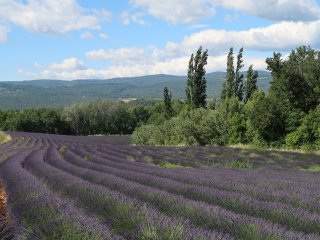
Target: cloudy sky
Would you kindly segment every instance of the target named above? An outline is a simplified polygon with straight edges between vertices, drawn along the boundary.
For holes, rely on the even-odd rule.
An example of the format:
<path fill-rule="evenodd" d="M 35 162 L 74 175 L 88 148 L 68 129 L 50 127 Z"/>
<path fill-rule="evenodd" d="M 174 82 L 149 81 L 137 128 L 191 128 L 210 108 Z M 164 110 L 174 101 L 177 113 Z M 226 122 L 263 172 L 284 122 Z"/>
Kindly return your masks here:
<path fill-rule="evenodd" d="M 179 75 L 185 75 L 190 54 L 201 45 L 209 50 L 208 72 L 226 70 L 226 55 L 230 47 L 234 47 L 236 53 L 242 45 L 246 51 L 244 55 L 246 66 L 254 64 L 255 69 L 266 69 L 265 58 L 271 56 L 274 50 L 284 54 L 302 44 L 318 49 L 320 45 L 320 0 L 172 0 L 168 1 L 150 0 L 6 0 L 0 0 L 0 74 L 0 81 L 32 79 L 100 79 L 129 76 L 136 76 L 161 73 Z"/>

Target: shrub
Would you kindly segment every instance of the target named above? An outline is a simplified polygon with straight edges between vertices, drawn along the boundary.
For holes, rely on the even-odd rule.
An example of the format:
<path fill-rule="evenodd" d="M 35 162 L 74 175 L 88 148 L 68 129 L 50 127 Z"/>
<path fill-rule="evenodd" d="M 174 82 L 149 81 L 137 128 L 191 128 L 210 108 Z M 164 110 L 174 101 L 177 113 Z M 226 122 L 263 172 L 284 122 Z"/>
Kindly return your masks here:
<path fill-rule="evenodd" d="M 236 159 L 238 160 L 234 160 L 230 162 L 228 162 L 227 167 L 241 169 L 253 169 L 255 168 L 253 164 L 247 160 L 241 159 Z"/>
<path fill-rule="evenodd" d="M 164 142 L 164 137 L 165 139 L 163 132 L 161 128 L 161 126 L 151 125 L 144 125 L 140 127 L 131 135 L 132 144 L 133 143 L 139 145 L 162 145 L 166 142 Z"/>
<path fill-rule="evenodd" d="M 67 145 L 63 145 L 61 146 L 60 146 L 58 150 L 61 155 L 65 155 L 63 154 L 68 150 L 68 146 Z"/>
<path fill-rule="evenodd" d="M 292 148 L 298 148 L 296 147 L 306 148 L 306 146 L 313 148 L 320 148 L 315 146 L 319 146 L 320 142 L 320 105 L 314 110 L 310 111 L 308 115 L 307 115 L 303 118 L 301 126 L 300 126 L 294 131 L 288 134 L 285 139 L 286 146 Z"/>
<path fill-rule="evenodd" d="M 12 137 L 4 132 L 2 131 L 0 131 L 0 145 L 3 144 L 4 144 L 12 140 Z"/>
<path fill-rule="evenodd" d="M 242 143 L 246 142 L 246 122 L 245 117 L 242 112 L 242 107 L 237 98 L 230 98 L 220 103 L 219 108 L 215 110 L 199 108 L 188 111 L 182 110 L 178 116 L 166 121 L 161 124 L 151 124 L 137 129 L 132 136 L 132 143 L 144 145 L 186 145 L 190 146 L 223 145 L 230 143 Z"/>

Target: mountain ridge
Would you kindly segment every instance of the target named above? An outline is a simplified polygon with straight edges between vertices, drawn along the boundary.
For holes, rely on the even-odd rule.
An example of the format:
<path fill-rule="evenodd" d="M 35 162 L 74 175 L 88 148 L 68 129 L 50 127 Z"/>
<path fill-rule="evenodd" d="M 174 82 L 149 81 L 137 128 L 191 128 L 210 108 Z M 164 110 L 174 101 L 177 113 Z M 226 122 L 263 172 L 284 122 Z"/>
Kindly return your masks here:
<path fill-rule="evenodd" d="M 181 76 L 160 74 L 150 75 L 134 77 L 112 78 L 103 80 L 97 79 L 81 79 L 69 81 L 67 80 L 56 80 L 44 79 L 16 81 L 0 81 L 0 110 L 9 109 L 41 108 L 43 107 L 58 108 L 67 106 L 78 102 L 89 101 L 100 99 L 117 99 L 126 98 L 149 99 L 162 99 L 163 89 L 166 85 L 172 93 L 174 99 L 180 99 L 184 98 L 185 88 L 187 76 Z M 219 97 L 225 76 L 225 72 L 213 72 L 206 74 L 207 84 L 207 92 L 208 98 Z M 266 91 L 269 89 L 269 83 L 271 79 L 271 74 L 266 71 L 259 71 L 258 87 Z"/>

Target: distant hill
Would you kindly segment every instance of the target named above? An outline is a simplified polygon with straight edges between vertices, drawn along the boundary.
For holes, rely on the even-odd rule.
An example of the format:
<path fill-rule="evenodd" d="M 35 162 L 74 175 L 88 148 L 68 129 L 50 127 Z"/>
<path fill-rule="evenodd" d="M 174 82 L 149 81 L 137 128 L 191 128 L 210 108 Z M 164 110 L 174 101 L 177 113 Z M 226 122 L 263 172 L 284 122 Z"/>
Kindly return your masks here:
<path fill-rule="evenodd" d="M 76 80 L 72 81 L 54 80 L 37 80 L 0 82 L 0 109 L 17 109 L 49 107 L 56 108 L 67 106 L 79 102 L 90 101 L 98 99 L 114 99 L 127 98 L 150 99 L 162 99 L 163 95 L 163 89 L 166 85 L 172 93 L 174 99 L 183 99 L 185 96 L 186 76 L 161 75 L 153 75 L 137 77 L 123 78 L 116 78 L 105 80 Z M 219 97 L 221 89 L 225 76 L 225 72 L 215 72 L 206 74 L 207 84 L 207 92 L 208 98 Z M 259 71 L 258 87 L 266 91 L 268 90 L 271 77 L 270 73 L 265 71 Z"/>

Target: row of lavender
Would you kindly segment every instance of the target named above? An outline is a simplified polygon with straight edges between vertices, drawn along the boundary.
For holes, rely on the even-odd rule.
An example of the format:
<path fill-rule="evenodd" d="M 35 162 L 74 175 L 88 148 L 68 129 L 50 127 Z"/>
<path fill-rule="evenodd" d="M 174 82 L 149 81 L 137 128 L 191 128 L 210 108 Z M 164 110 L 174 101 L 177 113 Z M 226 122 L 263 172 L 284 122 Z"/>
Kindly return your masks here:
<path fill-rule="evenodd" d="M 241 148 L 221 146 L 207 147 L 190 147 L 154 146 L 156 147 L 148 146 L 125 146 L 115 146 L 115 150 L 119 149 L 120 151 L 124 149 L 128 151 L 128 159 L 140 162 L 150 162 L 154 164 L 158 164 L 166 161 L 175 163 L 183 166 L 187 166 L 199 168 L 204 167 L 214 167 L 225 166 L 230 162 L 237 160 L 245 160 L 251 163 L 255 168 L 290 169 L 304 169 L 311 165 L 320 165 L 320 155 L 313 153 L 304 153 L 291 151 L 261 150 L 246 148 Z"/>
<path fill-rule="evenodd" d="M 166 170 L 162 171 L 162 176 L 166 179 L 160 179 L 156 177 L 158 169 L 147 167 L 144 172 L 150 175 L 138 173 L 137 163 L 130 164 L 126 160 L 126 154 L 121 154 L 118 148 L 115 153 L 114 148 L 106 148 L 105 152 L 109 151 L 109 155 L 105 153 L 105 158 L 99 159 L 94 157 L 89 161 L 102 164 L 111 159 L 114 160 L 113 165 L 108 164 L 107 169 L 102 166 L 94 166 L 87 162 L 83 165 L 84 160 L 80 158 L 77 159 L 73 156 L 70 158 L 73 164 L 98 171 L 111 174 L 131 181 L 139 182 L 140 184 L 147 185 L 177 194 L 183 195 L 189 198 L 219 205 L 237 212 L 264 218 L 276 223 L 287 225 L 295 230 L 300 230 L 304 232 L 314 232 L 319 233 L 319 217 L 317 213 L 312 212 L 319 212 L 319 205 L 318 201 L 319 193 L 319 189 L 317 185 L 319 177 L 317 181 L 313 176 L 306 173 L 301 174 L 300 178 L 306 180 L 314 180 L 312 184 L 308 181 L 302 186 L 293 190 L 297 193 L 303 193 L 298 197 L 291 198 L 291 194 L 280 189 L 274 193 L 279 194 L 284 193 L 278 200 L 287 204 L 276 203 L 274 194 L 265 197 L 265 200 L 271 201 L 271 203 L 246 197 L 245 195 L 233 194 L 223 191 L 212 191 L 212 189 L 207 189 L 200 186 L 194 186 L 191 190 L 190 186 L 167 180 L 168 178 L 177 176 L 176 172 L 170 176 Z M 88 153 L 92 154 L 101 155 L 101 152 L 97 154 L 97 150 L 89 152 L 89 147 L 87 152 L 81 150 L 86 147 L 81 148 L 75 147 L 75 151 L 82 157 L 88 156 Z M 291 184 L 291 187 L 296 186 L 295 180 L 299 179 L 295 177 L 290 182 L 288 177 L 295 176 L 291 172 L 286 176 L 280 175 L 281 178 L 287 177 L 287 181 L 282 181 L 286 184 Z M 221 177 L 229 173 L 218 170 L 222 174 L 219 178 L 221 183 Z M 133 195 L 138 193 L 140 187 L 132 191 Z M 252 192 L 259 198 L 263 198 L 263 195 Z M 214 173 L 210 171 L 206 177 L 208 179 Z M 109 185 L 114 187 L 111 180 L 108 180 Z M 118 169 L 112 169 L 115 163 Z M 238 183 L 240 179 L 236 179 L 233 183 Z M 124 171 L 126 168 L 135 172 Z M 189 176 L 181 181 L 188 181 Z M 307 192 L 313 195 L 308 198 Z M 123 191 L 123 187 L 116 190 Z M 191 171 L 187 170 L 183 173 L 196 171 Z M 280 182 L 278 177 L 275 182 Z M 124 165 L 118 163 L 124 161 Z M 274 172 L 278 175 L 282 172 Z M 243 171 L 239 173 L 243 176 Z M 128 188 L 132 190 L 132 185 Z M 302 192 L 302 188 L 307 191 Z M 236 185 L 233 189 L 237 189 Z M 157 196 L 161 195 L 157 192 Z M 140 198 L 142 194 L 138 194 Z"/>
<path fill-rule="evenodd" d="M 41 239 L 49 235 L 53 239 L 227 239 L 320 239 L 319 175 L 295 171 L 258 170 L 248 171 L 221 168 L 215 169 L 164 169 L 141 162 L 131 161 L 140 158 L 144 153 L 153 159 L 176 159 L 181 164 L 187 157 L 174 151 L 182 151 L 176 148 L 150 148 L 121 145 L 109 145 L 115 142 L 122 142 L 121 137 L 106 140 L 101 145 L 102 138 L 79 138 L 75 137 L 20 133 L 12 133 L 14 141 L 2 147 L 1 151 L 10 153 L 11 157 L 0 166 L 0 176 L 8 194 L 13 231 L 15 236 L 22 236 L 28 239 Z M 208 154 L 193 148 L 201 162 L 205 160 Z"/>
<path fill-rule="evenodd" d="M 12 232 L 19 239 L 234 239 L 227 234 L 192 227 L 187 220 L 164 215 L 153 209 L 144 203 L 112 191 L 96 186 L 48 165 L 46 161 L 59 160 L 60 156 L 57 150 L 57 146 L 46 136 L 41 136 L 34 134 L 22 137 L 19 133 L 13 142 L 21 142 L 16 139 L 26 138 L 32 141 L 22 146 L 15 144 L 4 146 L 2 151 L 8 151 L 14 149 L 20 150 L 1 165 L 0 169 L 2 182 L 7 191 L 10 211 Z"/>
<path fill-rule="evenodd" d="M 37 159 L 41 162 L 48 146 L 47 138 L 32 134 L 25 134 L 21 135 L 12 133 L 13 141 L 1 147 L 1 153 L 11 152 L 10 156 L 0 167 L 0 171 L 1 183 L 6 190 L 8 198 L 8 208 L 10 220 L 10 225 L 5 228 L 10 227 L 10 231 L 14 239 L 98 239 L 123 239 L 119 236 L 115 235 L 103 224 L 96 220 L 91 218 L 80 211 L 48 189 L 40 180 L 26 170 L 26 163 L 27 159 Z"/>
<path fill-rule="evenodd" d="M 304 207 L 314 211 L 319 212 L 319 189 L 318 184 L 320 180 L 319 174 L 300 171 L 272 171 L 269 169 L 265 169 L 253 171 L 242 171 L 231 169 L 211 169 L 207 171 L 202 169 L 201 170 L 193 169 L 191 170 L 187 168 L 168 171 L 152 167 L 139 163 L 131 163 L 126 160 L 127 154 L 132 154 L 132 152 L 124 149 L 119 149 L 109 148 L 93 150 L 85 146 L 81 147 L 88 152 L 86 153 L 77 148 L 78 155 L 90 154 L 113 160 L 113 166 L 117 166 L 122 169 L 126 167 L 140 172 L 181 181 L 186 183 L 211 187 L 222 190 L 237 192 L 241 192 L 247 195 L 250 195 L 261 200 L 270 201 L 279 201 L 285 203 L 290 203 L 296 206 Z M 105 163 L 100 159 L 93 159 L 92 162 L 101 163 Z M 152 156 L 156 157 L 160 157 L 158 153 L 153 153 Z M 283 191 L 284 188 L 288 191 Z"/>

